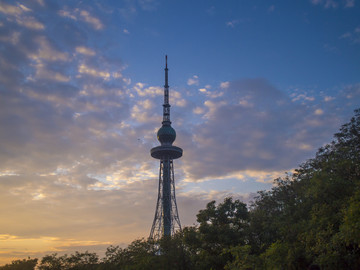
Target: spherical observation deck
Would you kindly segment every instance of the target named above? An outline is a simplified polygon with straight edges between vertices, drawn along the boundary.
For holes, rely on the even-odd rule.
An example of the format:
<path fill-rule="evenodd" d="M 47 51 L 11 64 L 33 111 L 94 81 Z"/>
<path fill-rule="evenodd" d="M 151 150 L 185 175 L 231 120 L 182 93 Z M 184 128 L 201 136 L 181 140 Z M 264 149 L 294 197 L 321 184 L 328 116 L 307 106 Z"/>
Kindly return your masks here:
<path fill-rule="evenodd" d="M 161 145 L 170 145 L 175 141 L 176 137 L 176 133 L 174 129 L 172 128 L 170 124 L 163 124 L 161 128 L 159 129 L 157 133 L 157 137 Z"/>
<path fill-rule="evenodd" d="M 158 159 L 166 159 L 164 158 L 176 159 L 180 158 L 182 156 L 183 150 L 180 148 L 175 146 L 169 145 L 162 145 L 160 146 L 159 146 L 152 148 L 150 152 L 152 157 Z"/>
<path fill-rule="evenodd" d="M 176 138 L 176 134 L 175 130 L 171 127 L 171 122 L 169 121 L 164 121 L 162 127 L 158 130 L 157 135 L 158 140 L 161 144 L 161 146 L 159 146 L 152 148 L 150 152 L 152 157 L 158 159 L 166 159 L 164 158 L 176 159 L 180 158 L 182 156 L 183 150 L 180 148 L 172 145 Z"/>

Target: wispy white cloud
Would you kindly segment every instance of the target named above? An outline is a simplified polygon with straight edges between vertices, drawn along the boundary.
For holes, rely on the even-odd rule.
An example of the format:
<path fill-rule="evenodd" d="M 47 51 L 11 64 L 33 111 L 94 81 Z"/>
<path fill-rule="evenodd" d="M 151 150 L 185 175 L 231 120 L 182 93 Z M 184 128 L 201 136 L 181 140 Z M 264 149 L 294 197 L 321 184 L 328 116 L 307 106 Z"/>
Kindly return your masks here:
<path fill-rule="evenodd" d="M 351 31 L 349 31 L 343 34 L 339 37 L 339 39 L 343 39 L 348 40 L 352 43 L 355 44 L 359 44 L 360 42 L 360 26 L 357 27 Z"/>
<path fill-rule="evenodd" d="M 93 29 L 97 30 L 101 30 L 104 28 L 104 24 L 102 23 L 100 19 L 95 16 L 91 15 L 89 11 L 77 9 L 71 10 L 63 9 L 65 10 L 59 10 L 58 14 L 63 17 L 69 18 L 76 21 L 79 20 L 83 21 L 92 26 Z"/>
<path fill-rule="evenodd" d="M 188 79 L 187 83 L 189 86 L 194 85 L 198 85 L 199 83 L 199 77 L 197 75 L 193 75 L 192 77 Z"/>
<path fill-rule="evenodd" d="M 15 5 L 17 6 L 7 4 L 3 2 L 1 2 L 0 5 L 0 12 L 5 14 L 8 15 L 20 15 L 24 13 L 24 12 L 28 12 L 32 10 L 30 9 L 25 6 L 21 4 Z"/>
<path fill-rule="evenodd" d="M 355 0 L 346 0 L 345 3 L 345 8 L 351 8 L 355 6 Z"/>
<path fill-rule="evenodd" d="M 205 109 L 202 107 L 197 107 L 193 109 L 193 112 L 196 114 L 204 114 L 205 113 Z"/>
<path fill-rule="evenodd" d="M 0 37 L 0 41 L 5 42 L 9 42 L 13 45 L 15 45 L 19 42 L 20 38 L 20 32 L 14 32 L 9 35 L 4 36 L 6 35 Z"/>
<path fill-rule="evenodd" d="M 14 19 L 20 26 L 24 26 L 29 29 L 36 30 L 41 30 L 45 29 L 45 28 L 44 24 L 38 21 L 35 17 L 28 15 L 28 14 L 32 12 L 32 10 L 24 5 L 18 3 L 16 6 L 10 5 L 7 4 L 2 2 L 1 4 L 0 2 L 0 12 L 8 16 L 12 16 L 11 21 L 14 17 Z"/>
<path fill-rule="evenodd" d="M 333 0 L 310 0 L 310 2 L 314 5 L 321 5 L 325 7 L 326 8 L 336 8 L 338 5 L 338 3 Z"/>
<path fill-rule="evenodd" d="M 321 109 L 316 109 L 314 113 L 316 115 L 323 115 L 324 113 L 325 112 Z"/>
<path fill-rule="evenodd" d="M 67 10 L 61 10 L 57 13 L 61 16 L 66 17 L 72 19 L 76 21 L 77 20 L 77 16 L 73 13 Z"/>
<path fill-rule="evenodd" d="M 297 164 L 311 155 L 316 147 L 322 145 L 320 138 L 331 130 L 335 131 L 339 123 L 336 115 L 329 115 L 328 111 L 323 108 L 307 109 L 312 107 L 316 98 L 303 93 L 288 97 L 262 79 L 255 79 L 236 82 L 230 82 L 224 95 L 213 100 L 206 100 L 204 104 L 205 111 L 202 107 L 194 107 L 194 113 L 205 114 L 204 122 L 197 125 L 191 141 L 185 141 L 178 137 L 187 155 L 187 159 L 183 161 L 188 181 L 198 181 L 215 177 L 220 177 L 227 174 L 232 175 L 237 171 L 240 176 L 242 171 L 262 171 L 260 172 L 290 170 L 293 164 Z M 288 157 L 292 156 L 292 160 L 289 164 Z M 282 152 L 287 158 L 282 160 Z M 318 134 L 316 138 L 311 134 Z M 357 92 L 354 88 L 351 93 Z M 266 144 L 269 140 L 272 144 Z M 286 126 L 286 131 L 282 130 Z"/>
<path fill-rule="evenodd" d="M 229 27 L 234 28 L 239 22 L 239 20 L 232 20 L 227 22 L 226 21 L 226 25 Z"/>
<path fill-rule="evenodd" d="M 48 39 L 44 36 L 39 36 L 39 37 L 35 39 L 35 41 L 38 45 L 38 50 L 34 53 L 30 54 L 30 58 L 34 60 L 59 61 L 65 61 L 69 60 L 69 54 L 66 52 L 61 51 L 54 48 L 50 43 Z"/>
<path fill-rule="evenodd" d="M 226 81 L 228 82 L 222 82 L 221 81 L 220 88 L 225 89 L 229 87 L 230 83 L 231 82 Z"/>
<path fill-rule="evenodd" d="M 93 67 L 87 66 L 87 65 L 83 63 L 78 66 L 78 71 L 80 74 L 84 74 L 92 76 L 97 77 L 103 78 L 105 80 L 109 80 L 111 76 L 111 74 L 109 71 L 103 70 L 99 70 Z"/>
<path fill-rule="evenodd" d="M 136 103 L 132 108 L 131 111 L 131 115 L 133 119 L 140 123 L 156 123 L 156 120 L 159 119 L 159 115 L 154 114 L 152 110 L 153 106 L 153 102 L 148 99 L 144 99 L 146 100 L 141 100 Z"/>
<path fill-rule="evenodd" d="M 299 93 L 293 93 L 292 95 L 291 93 L 292 100 L 293 102 L 300 101 L 314 101 L 315 99 L 316 98 L 312 96 L 308 96 L 308 94 L 306 93 L 297 94 Z"/>
<path fill-rule="evenodd" d="M 138 0 L 138 1 L 140 8 L 146 11 L 152 11 L 156 10 L 158 5 L 159 5 L 159 2 L 156 0 Z"/>
<path fill-rule="evenodd" d="M 328 102 L 333 100 L 336 98 L 329 96 L 325 96 L 324 99 L 325 102 Z"/>
<path fill-rule="evenodd" d="M 274 12 L 275 9 L 275 5 L 271 5 L 268 9 L 268 11 L 269 13 Z"/>
<path fill-rule="evenodd" d="M 43 63 L 39 62 L 39 63 L 35 65 L 36 69 L 35 77 L 38 79 L 43 79 L 56 81 L 61 82 L 69 82 L 70 78 L 70 77 L 60 72 L 55 71 L 50 69 L 45 65 Z M 34 78 L 30 77 L 26 78 L 30 80 L 34 80 Z"/>
<path fill-rule="evenodd" d="M 163 92 L 164 90 L 160 87 L 155 86 L 145 87 L 145 84 L 141 83 L 136 83 L 134 87 L 133 88 L 139 96 L 144 97 L 151 96 L 151 97 L 164 95 L 163 94 Z"/>
<path fill-rule="evenodd" d="M 17 18 L 16 20 L 19 25 L 22 25 L 26 27 L 27 28 L 37 30 L 41 30 L 45 29 L 45 25 L 35 19 L 36 18 L 28 16 L 26 17 Z"/>
<path fill-rule="evenodd" d="M 210 6 L 208 9 L 207 8 L 205 12 L 209 15 L 214 15 L 216 12 L 216 8 L 214 6 Z"/>
<path fill-rule="evenodd" d="M 0 236 L 0 243 L 7 247 L 5 253 L 9 254 L 16 253 L 21 253 L 25 256 L 34 254 L 44 254 L 47 252 L 59 252 L 66 250 L 67 247 L 76 246 L 86 246 L 88 247 L 100 245 L 110 245 L 112 242 L 88 241 L 84 240 L 66 239 L 62 239 L 58 237 L 41 236 L 32 238 L 33 237 L 23 237 L 14 235 L 4 234 Z M 31 249 L 30 253 L 32 254 L 27 254 Z M 1 254 L 4 255 L 4 253 Z"/>
<path fill-rule="evenodd" d="M 95 51 L 90 48 L 83 46 L 80 46 L 76 47 L 76 52 L 82 54 L 90 56 L 94 56 L 95 55 Z"/>
<path fill-rule="evenodd" d="M 104 26 L 102 22 L 97 18 L 91 15 L 88 11 L 84 10 L 81 10 L 80 13 L 81 18 L 86 22 L 90 24 L 94 29 L 99 30 L 103 29 Z"/>
<path fill-rule="evenodd" d="M 334 9 L 337 8 L 342 5 L 345 8 L 353 8 L 355 5 L 355 0 L 310 0 L 310 2 L 314 5 L 320 5 L 324 7 L 325 9 L 332 8 Z"/>

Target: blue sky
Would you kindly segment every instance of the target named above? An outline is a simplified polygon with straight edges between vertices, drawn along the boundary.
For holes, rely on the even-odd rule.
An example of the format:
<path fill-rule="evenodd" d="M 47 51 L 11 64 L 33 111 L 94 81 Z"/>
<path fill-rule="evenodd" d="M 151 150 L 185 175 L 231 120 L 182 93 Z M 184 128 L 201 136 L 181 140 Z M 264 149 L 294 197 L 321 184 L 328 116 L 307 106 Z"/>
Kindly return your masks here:
<path fill-rule="evenodd" d="M 123 246 L 135 239 L 148 236 L 154 215 L 157 193 L 158 161 L 151 158 L 149 150 L 159 144 L 156 138 L 157 129 L 161 127 L 165 56 L 168 54 L 171 118 L 178 137 L 174 144 L 184 149 L 184 156 L 175 162 L 177 197 L 180 218 L 183 226 L 195 224 L 196 213 L 212 200 L 220 201 L 228 195 L 249 203 L 258 190 L 270 189 L 273 179 L 293 170 L 301 163 L 314 156 L 318 148 L 329 142 L 342 124 L 348 121 L 360 103 L 360 4 L 357 0 L 239 1 L 159 1 L 155 0 L 111 1 L 0 1 L 0 215 L 0 264 L 15 258 L 38 257 L 55 252 L 62 254 L 80 250 L 103 252 L 110 244 Z"/>

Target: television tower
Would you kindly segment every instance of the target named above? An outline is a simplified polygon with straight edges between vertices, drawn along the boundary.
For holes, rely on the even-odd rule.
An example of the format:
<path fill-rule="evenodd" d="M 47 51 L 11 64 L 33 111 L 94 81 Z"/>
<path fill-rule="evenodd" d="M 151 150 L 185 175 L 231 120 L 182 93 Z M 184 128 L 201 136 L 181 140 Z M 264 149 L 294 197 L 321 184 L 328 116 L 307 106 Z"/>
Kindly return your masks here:
<path fill-rule="evenodd" d="M 176 230 L 181 230 L 181 226 L 178 213 L 175 194 L 175 186 L 174 173 L 173 160 L 181 157 L 183 152 L 181 148 L 172 145 L 176 137 L 176 132 L 171 126 L 170 115 L 169 92 L 168 78 L 167 55 L 166 57 L 164 94 L 163 115 L 162 127 L 157 131 L 157 138 L 162 145 L 152 148 L 150 152 L 152 157 L 160 160 L 158 195 L 154 220 L 152 226 L 150 234 L 150 238 L 158 241 L 161 237 L 174 235 Z"/>

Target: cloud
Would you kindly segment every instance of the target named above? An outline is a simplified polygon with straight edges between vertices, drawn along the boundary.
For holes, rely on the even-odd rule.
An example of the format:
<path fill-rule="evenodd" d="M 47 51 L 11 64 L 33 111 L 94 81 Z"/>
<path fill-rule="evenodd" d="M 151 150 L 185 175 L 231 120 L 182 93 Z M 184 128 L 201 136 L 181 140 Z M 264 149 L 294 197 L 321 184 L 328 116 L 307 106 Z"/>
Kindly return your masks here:
<path fill-rule="evenodd" d="M 340 0 L 342 1 L 334 0 L 310 0 L 310 2 L 314 5 L 320 5 L 324 7 L 326 9 L 332 8 L 335 9 L 341 4 L 343 4 L 343 7 L 346 8 L 353 8 L 355 5 L 355 0 Z"/>
<path fill-rule="evenodd" d="M 38 21 L 33 17 L 22 17 L 24 18 L 19 18 L 16 20 L 18 24 L 26 27 L 27 28 L 37 30 L 43 30 L 45 28 L 44 24 L 43 24 Z"/>
<path fill-rule="evenodd" d="M 133 107 L 131 111 L 131 114 L 132 118 L 141 123 L 156 123 L 156 120 L 159 119 L 159 115 L 154 114 L 154 112 L 150 109 L 154 108 L 154 104 L 151 100 L 147 99 L 146 100 L 142 100 L 137 102 Z"/>
<path fill-rule="evenodd" d="M 360 42 L 360 26 L 358 27 L 357 27 L 351 31 L 345 33 L 340 36 L 339 39 L 349 40 L 351 43 L 355 44 L 359 44 Z"/>
<path fill-rule="evenodd" d="M 16 5 L 18 6 L 10 5 L 7 4 L 3 2 L 1 3 L 0 4 L 0 12 L 5 14 L 8 15 L 20 15 L 24 13 L 24 12 L 28 12 L 31 11 L 30 9 L 25 6 L 21 4 Z"/>
<path fill-rule="evenodd" d="M 139 0 L 138 2 L 141 8 L 142 9 L 148 11 L 152 11 L 156 10 L 158 5 L 159 5 L 159 2 L 155 0 Z"/>
<path fill-rule="evenodd" d="M 66 17 L 76 21 L 77 20 L 77 16 L 70 12 L 70 11 L 65 10 L 61 10 L 57 13 L 61 16 Z"/>
<path fill-rule="evenodd" d="M 70 77 L 60 72 L 54 71 L 49 68 L 43 64 L 41 63 L 35 64 L 36 68 L 35 78 L 40 79 L 51 80 L 61 82 L 69 82 L 70 78 Z M 26 78 L 29 80 L 33 80 L 34 79 L 30 77 Z"/>
<path fill-rule="evenodd" d="M 338 3 L 333 0 L 310 0 L 310 2 L 314 5 L 323 5 L 326 9 L 329 8 L 336 8 L 338 5 Z"/>
<path fill-rule="evenodd" d="M 101 21 L 97 18 L 91 15 L 88 11 L 84 10 L 81 10 L 80 13 L 81 18 L 86 22 L 90 24 L 94 29 L 99 30 L 103 29 L 104 26 Z"/>
<path fill-rule="evenodd" d="M 273 5 L 271 5 L 268 9 L 269 14 L 270 13 L 274 11 L 275 10 L 275 6 Z"/>
<path fill-rule="evenodd" d="M 85 22 L 90 25 L 93 29 L 97 30 L 101 30 L 104 28 L 104 24 L 102 23 L 100 19 L 90 14 L 90 12 L 86 10 L 81 10 L 77 8 L 73 10 L 66 10 L 66 9 L 58 11 L 58 14 L 63 17 L 69 18 L 76 21 L 79 20 Z"/>
<path fill-rule="evenodd" d="M 34 53 L 30 54 L 29 57 L 34 60 L 38 60 L 57 61 L 65 61 L 69 60 L 69 56 L 67 52 L 63 52 L 56 49 L 51 45 L 48 39 L 44 36 L 40 36 L 35 39 L 35 43 L 37 44 L 39 49 Z"/>
<path fill-rule="evenodd" d="M 222 82 L 221 81 L 220 88 L 225 89 L 229 87 L 230 83 L 231 82 Z"/>
<path fill-rule="evenodd" d="M 349 38 L 353 35 L 349 32 L 347 32 L 345 33 L 338 38 L 343 39 Z"/>
<path fill-rule="evenodd" d="M 100 245 L 110 245 L 110 242 L 88 241 L 84 241 L 72 239 L 63 239 L 55 237 L 42 236 L 35 238 L 24 237 L 6 234 L 2 234 L 4 235 L 0 235 L 0 243 L 4 241 L 4 245 L 7 247 L 6 251 L 1 254 L 3 257 L 7 252 L 7 256 L 8 255 L 15 252 L 18 253 L 22 253 L 24 257 L 33 255 L 37 256 L 40 254 L 44 255 L 47 252 L 56 252 L 63 251 L 67 248 L 73 246 L 85 246 L 90 247 Z M 28 254 L 30 249 L 31 254 Z"/>
<path fill-rule="evenodd" d="M 0 186 L 8 189 L 1 192 L 1 213 L 7 215 L 7 219 L 2 219 L 1 230 L 7 232 L 0 237 L 0 242 L 6 243 L 7 250 L 5 254 L 9 256 L 18 253 L 28 256 L 34 254 L 74 252 L 80 246 L 86 246 L 87 250 L 92 250 L 94 246 L 102 245 L 102 251 L 111 244 L 118 244 L 131 241 L 142 235 L 150 225 L 153 215 L 153 210 L 155 203 L 156 183 L 148 181 L 142 185 L 132 184 L 120 190 L 90 190 L 80 187 L 74 187 L 63 180 L 55 181 L 55 177 L 15 177 L 9 178 L 2 177 Z M 40 190 L 47 196 L 42 200 L 36 200 L 33 194 Z M 130 217 L 133 211 L 138 212 L 141 216 Z M 143 222 L 143 218 L 149 221 L 149 225 Z M 9 185 L 8 180 L 17 183 Z M 154 201 L 154 205 L 149 206 L 150 201 Z M 148 205 L 148 209 L 144 209 L 143 205 Z M 91 237 L 88 236 L 91 231 Z"/>
<path fill-rule="evenodd" d="M 336 98 L 329 96 L 325 96 L 324 99 L 325 102 L 328 102 L 333 100 Z"/>
<path fill-rule="evenodd" d="M 209 8 L 205 10 L 206 13 L 211 16 L 215 14 L 216 12 L 216 8 L 214 6 L 210 6 Z"/>
<path fill-rule="evenodd" d="M 198 85 L 199 83 L 199 79 L 197 75 L 196 75 L 192 76 L 192 77 L 188 79 L 187 83 L 189 86 L 194 85 Z"/>
<path fill-rule="evenodd" d="M 290 95 L 292 99 L 293 102 L 300 101 L 306 102 L 311 101 L 315 101 L 315 97 L 313 96 L 308 96 L 308 93 L 304 92 L 301 93 L 295 92 Z"/>
<path fill-rule="evenodd" d="M 346 0 L 345 7 L 346 8 L 351 8 L 355 6 L 355 0 Z"/>
<path fill-rule="evenodd" d="M 323 114 L 318 110 L 316 115 L 320 119 L 314 119 L 314 114 L 307 109 L 308 103 L 312 102 L 312 98 L 301 97 L 306 103 L 295 103 L 300 100 L 287 96 L 263 79 L 248 79 L 240 81 L 230 82 L 223 96 L 208 100 L 204 103 L 207 109 L 206 120 L 193 127 L 192 140 L 183 141 L 179 135 L 179 144 L 183 146 L 186 157 L 183 162 L 185 167 L 186 179 L 193 181 L 244 171 L 274 171 L 289 170 L 312 155 L 315 147 L 321 146 L 323 136 L 335 131 L 338 123 L 336 115 Z"/>
<path fill-rule="evenodd" d="M 139 96 L 144 97 L 151 96 L 149 97 L 159 96 L 163 95 L 163 91 L 165 91 L 160 87 L 152 86 L 145 88 L 145 84 L 141 83 L 138 83 L 133 87 L 136 92 Z"/>
<path fill-rule="evenodd" d="M 200 88 L 199 91 L 201 94 L 205 94 L 208 97 L 212 98 L 221 97 L 224 93 L 223 91 L 215 90 L 210 90 L 212 86 L 208 85 L 204 87 L 206 88 Z M 226 88 L 226 83 L 221 83 L 220 89 L 221 88 Z"/>
<path fill-rule="evenodd" d="M 77 47 L 76 48 L 76 52 L 82 54 L 89 56 L 93 56 L 95 55 L 95 51 L 90 48 L 88 48 L 84 46 L 79 46 Z"/>
<path fill-rule="evenodd" d="M 324 114 L 324 111 L 321 109 L 316 109 L 314 113 L 316 115 L 320 115 Z"/>
<path fill-rule="evenodd" d="M 14 19 L 17 23 L 18 25 L 23 26 L 29 29 L 36 30 L 41 30 L 45 29 L 45 26 L 34 17 L 25 14 L 30 13 L 33 11 L 31 9 L 26 7 L 26 6 L 21 4 L 17 4 L 17 6 L 9 5 L 5 3 L 0 3 L 0 12 L 6 15 L 7 15 L 9 20 L 13 20 Z"/>
<path fill-rule="evenodd" d="M 105 70 L 99 70 L 93 67 L 90 67 L 83 63 L 78 66 L 78 71 L 80 74 L 84 74 L 96 77 L 104 78 L 102 79 L 106 80 L 110 79 L 111 75 L 110 72 L 109 72 Z"/>
<path fill-rule="evenodd" d="M 197 107 L 193 109 L 193 112 L 196 114 L 204 114 L 205 110 L 203 107 Z"/>
<path fill-rule="evenodd" d="M 234 28 L 239 22 L 239 20 L 234 20 L 226 22 L 226 25 L 229 27 Z"/>

